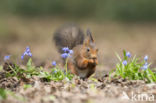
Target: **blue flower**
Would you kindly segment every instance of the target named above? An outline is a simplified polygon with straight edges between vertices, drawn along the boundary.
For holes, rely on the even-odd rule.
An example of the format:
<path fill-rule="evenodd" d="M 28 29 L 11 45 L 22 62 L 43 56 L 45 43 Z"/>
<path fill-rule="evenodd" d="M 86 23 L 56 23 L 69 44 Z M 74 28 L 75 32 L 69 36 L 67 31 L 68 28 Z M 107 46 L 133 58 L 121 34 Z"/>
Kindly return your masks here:
<path fill-rule="evenodd" d="M 26 52 L 30 52 L 30 47 L 28 45 L 26 48 Z"/>
<path fill-rule="evenodd" d="M 24 57 L 25 55 L 26 57 L 26 55 L 30 57 L 32 57 L 32 54 L 30 50 L 29 46 L 27 46 L 25 52 L 22 54 L 21 58 L 23 61 Z"/>
<path fill-rule="evenodd" d="M 61 49 L 65 52 L 69 52 L 69 48 L 67 47 L 65 47 Z"/>
<path fill-rule="evenodd" d="M 130 58 L 131 56 L 130 52 L 128 52 L 127 51 L 126 56 Z"/>
<path fill-rule="evenodd" d="M 69 54 L 73 54 L 73 50 L 69 50 Z"/>
<path fill-rule="evenodd" d="M 146 63 L 145 61 L 145 65 L 148 65 L 147 61 Z"/>
<path fill-rule="evenodd" d="M 146 61 L 148 60 L 148 56 L 146 55 L 144 58 L 145 62 Z"/>
<path fill-rule="evenodd" d="M 32 57 L 32 53 L 30 52 L 29 51 L 28 56 Z"/>
<path fill-rule="evenodd" d="M 125 65 L 127 65 L 127 61 L 125 59 L 122 63 Z"/>
<path fill-rule="evenodd" d="M 68 53 L 64 53 L 60 55 L 62 56 L 61 57 L 65 59 L 70 55 Z"/>
<path fill-rule="evenodd" d="M 53 61 L 52 64 L 54 66 L 56 66 L 56 61 Z"/>
<path fill-rule="evenodd" d="M 57 70 L 54 70 L 53 73 L 57 73 Z"/>
<path fill-rule="evenodd" d="M 21 57 L 22 61 L 24 59 L 24 55 L 22 55 Z"/>
<path fill-rule="evenodd" d="M 10 55 L 8 55 L 4 57 L 4 61 L 6 61 L 10 59 Z"/>
<path fill-rule="evenodd" d="M 61 49 L 65 52 L 62 54 L 61 53 L 61 57 L 65 59 L 72 56 L 70 55 L 73 54 L 73 50 L 71 50 L 67 47 L 65 47 Z"/>
<path fill-rule="evenodd" d="M 148 69 L 148 63 L 146 62 L 143 66 L 143 67 L 140 68 L 144 70 Z"/>
<path fill-rule="evenodd" d="M 52 74 L 55 74 L 59 71 L 57 69 L 53 69 Z"/>

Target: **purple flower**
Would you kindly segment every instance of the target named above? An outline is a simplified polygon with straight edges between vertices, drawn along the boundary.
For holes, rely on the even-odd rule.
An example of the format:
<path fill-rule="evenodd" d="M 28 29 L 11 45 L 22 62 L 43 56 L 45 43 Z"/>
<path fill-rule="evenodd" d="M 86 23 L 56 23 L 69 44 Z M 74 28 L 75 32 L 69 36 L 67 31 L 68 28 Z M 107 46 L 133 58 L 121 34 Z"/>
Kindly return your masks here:
<path fill-rule="evenodd" d="M 28 56 L 32 57 L 32 53 L 30 52 L 29 51 Z"/>
<path fill-rule="evenodd" d="M 125 59 L 122 63 L 125 65 L 127 65 L 127 61 Z"/>
<path fill-rule="evenodd" d="M 32 54 L 30 50 L 29 46 L 27 46 L 25 52 L 22 54 L 21 58 L 23 61 L 24 57 L 25 55 L 26 57 L 26 55 L 30 57 L 32 57 Z"/>
<path fill-rule="evenodd" d="M 69 54 L 73 54 L 73 50 L 69 50 Z"/>
<path fill-rule="evenodd" d="M 61 49 L 65 52 L 69 52 L 69 48 L 67 47 L 65 47 Z"/>
<path fill-rule="evenodd" d="M 61 57 L 65 59 L 70 55 L 68 53 L 64 53 L 60 55 L 62 56 Z"/>
<path fill-rule="evenodd" d="M 21 57 L 22 61 L 24 59 L 24 55 L 22 55 Z"/>
<path fill-rule="evenodd" d="M 71 50 L 67 47 L 65 47 L 61 49 L 65 52 L 62 54 L 61 53 L 61 57 L 65 59 L 72 56 L 70 55 L 73 54 L 73 50 Z"/>
<path fill-rule="evenodd" d="M 8 55 L 4 57 L 4 61 L 5 61 L 9 60 L 11 55 Z"/>
<path fill-rule="evenodd" d="M 131 56 L 130 52 L 127 52 L 126 55 L 129 59 Z"/>
<path fill-rule="evenodd" d="M 148 56 L 146 55 L 144 58 L 145 62 L 146 61 L 148 60 Z"/>
<path fill-rule="evenodd" d="M 143 67 L 140 68 L 144 70 L 148 69 L 148 63 L 146 62 L 143 66 Z"/>
<path fill-rule="evenodd" d="M 57 73 L 57 70 L 54 70 L 54 73 Z"/>
<path fill-rule="evenodd" d="M 146 63 L 145 61 L 145 65 L 148 65 L 147 61 Z"/>
<path fill-rule="evenodd" d="M 30 47 L 28 45 L 26 48 L 26 52 L 30 52 Z"/>
<path fill-rule="evenodd" d="M 56 61 L 53 61 L 52 64 L 54 66 L 56 66 Z"/>

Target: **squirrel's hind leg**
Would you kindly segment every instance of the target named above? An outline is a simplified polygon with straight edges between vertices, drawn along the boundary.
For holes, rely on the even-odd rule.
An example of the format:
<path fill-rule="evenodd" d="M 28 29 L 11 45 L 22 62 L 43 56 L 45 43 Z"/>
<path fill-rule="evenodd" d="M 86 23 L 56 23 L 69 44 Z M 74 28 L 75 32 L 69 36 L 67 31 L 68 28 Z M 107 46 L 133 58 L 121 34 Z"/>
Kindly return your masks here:
<path fill-rule="evenodd" d="M 73 74 L 78 75 L 75 67 L 73 63 L 72 62 L 68 62 L 68 68 L 71 72 Z"/>

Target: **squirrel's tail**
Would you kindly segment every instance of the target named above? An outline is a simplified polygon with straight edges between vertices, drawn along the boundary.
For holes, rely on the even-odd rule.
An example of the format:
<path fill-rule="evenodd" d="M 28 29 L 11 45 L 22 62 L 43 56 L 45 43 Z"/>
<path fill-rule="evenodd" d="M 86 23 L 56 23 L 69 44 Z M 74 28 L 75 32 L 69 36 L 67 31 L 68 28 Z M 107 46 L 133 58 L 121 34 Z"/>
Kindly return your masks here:
<path fill-rule="evenodd" d="M 69 49 L 73 49 L 76 45 L 83 44 L 84 39 L 84 35 L 83 31 L 79 28 L 80 27 L 74 24 L 67 24 L 65 25 L 61 26 L 63 27 L 58 28 L 54 34 L 53 38 L 55 42 L 57 48 L 60 53 L 64 52 L 62 50 L 63 47 L 68 47 Z"/>

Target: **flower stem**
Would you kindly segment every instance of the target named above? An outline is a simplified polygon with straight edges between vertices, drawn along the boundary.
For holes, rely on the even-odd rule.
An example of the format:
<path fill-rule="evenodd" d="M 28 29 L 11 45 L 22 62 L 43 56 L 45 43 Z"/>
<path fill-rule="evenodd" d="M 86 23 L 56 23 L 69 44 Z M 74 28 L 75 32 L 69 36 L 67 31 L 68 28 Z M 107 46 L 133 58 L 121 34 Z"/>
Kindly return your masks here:
<path fill-rule="evenodd" d="M 67 76 L 67 70 L 68 64 L 67 66 L 68 61 L 68 57 L 65 61 L 65 65 L 66 73 Z"/>

